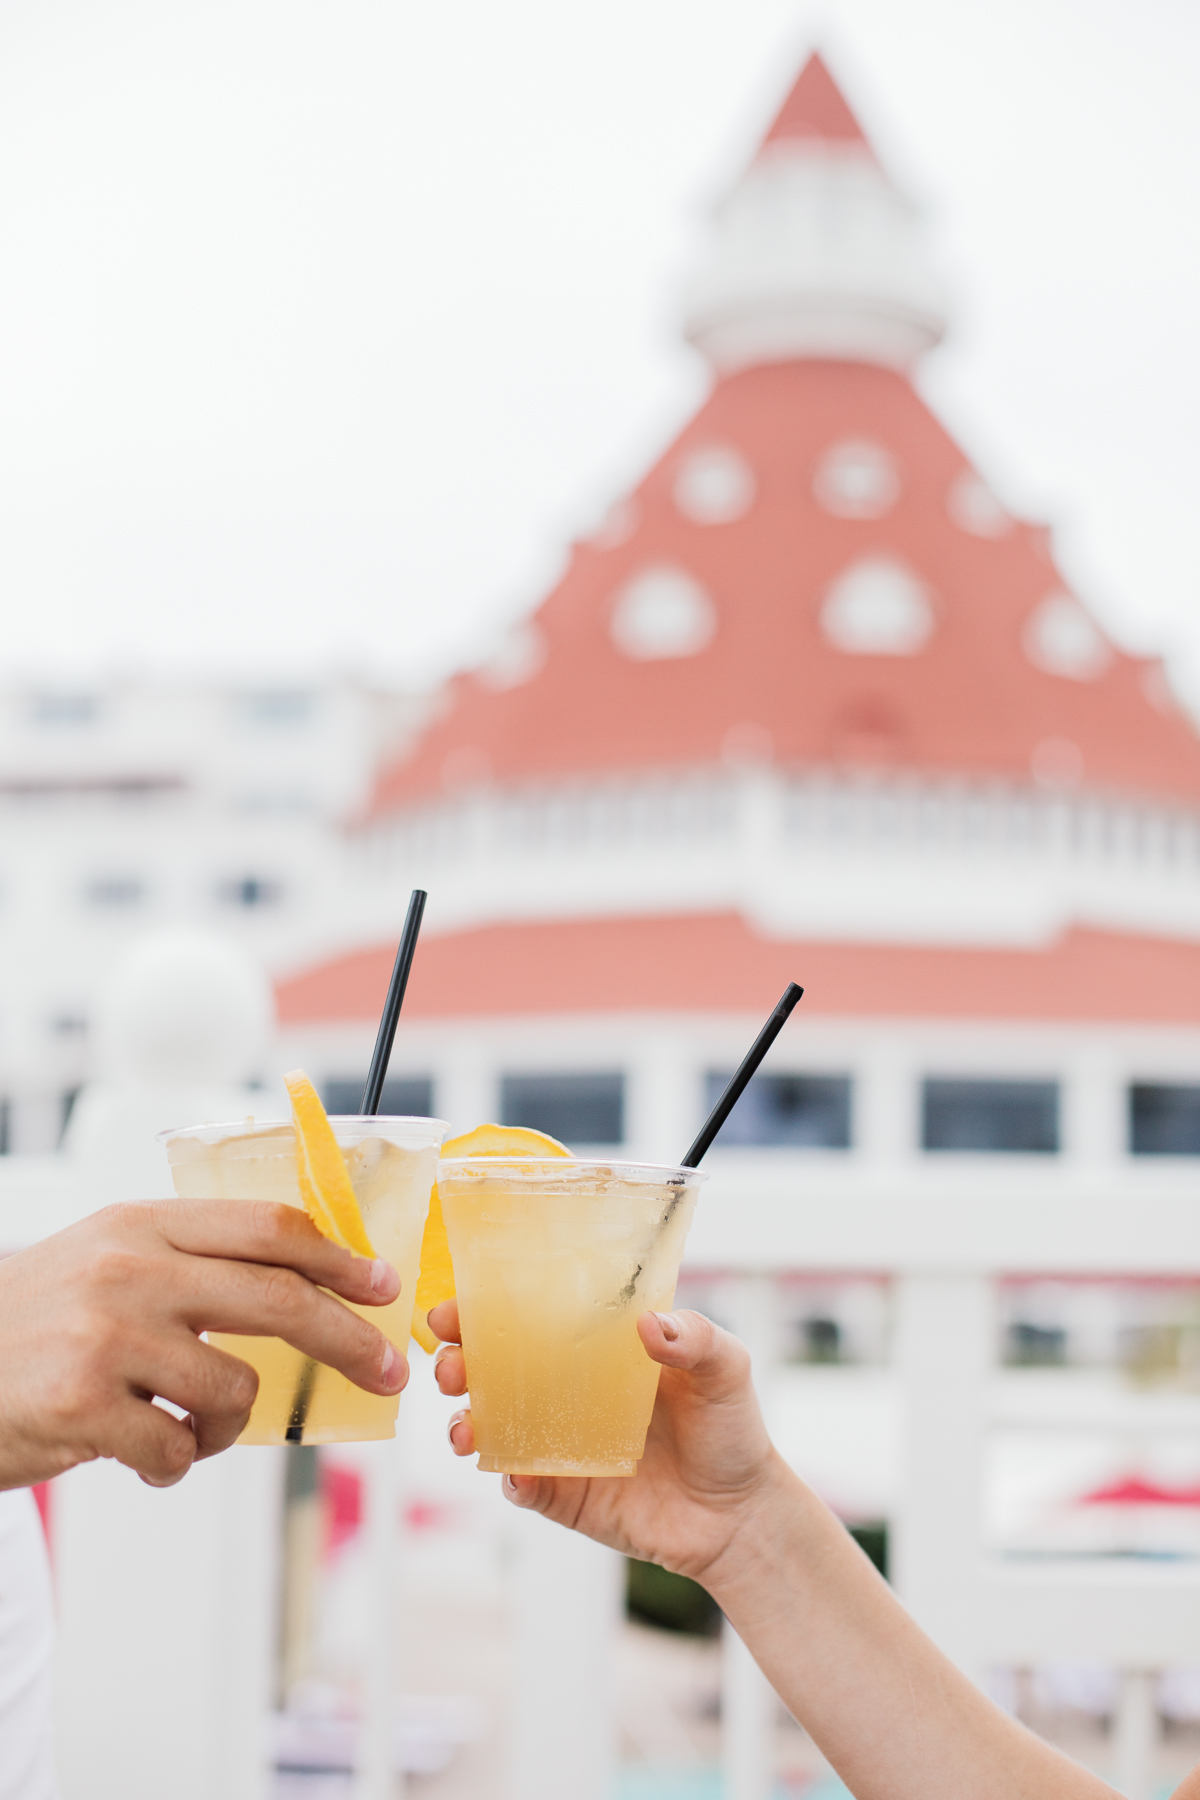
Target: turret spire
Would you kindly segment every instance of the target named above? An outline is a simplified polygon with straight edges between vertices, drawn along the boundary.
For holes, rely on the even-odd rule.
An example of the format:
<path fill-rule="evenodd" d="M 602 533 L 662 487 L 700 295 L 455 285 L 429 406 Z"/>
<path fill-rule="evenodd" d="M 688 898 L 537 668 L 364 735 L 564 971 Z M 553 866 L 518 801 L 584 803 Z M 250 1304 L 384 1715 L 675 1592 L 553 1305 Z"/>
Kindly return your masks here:
<path fill-rule="evenodd" d="M 916 210 L 891 183 L 821 57 L 814 53 L 807 62 L 746 174 L 716 211 L 717 241 L 709 265 L 693 283 L 687 309 L 686 334 L 722 372 L 752 364 L 803 358 L 862 361 L 906 370 L 943 336 L 946 323 L 941 288 L 920 251 Z"/>
<path fill-rule="evenodd" d="M 802 69 L 763 141 L 763 147 L 777 143 L 816 138 L 826 142 L 854 143 L 868 150 L 870 146 L 862 129 L 819 53 L 813 53 Z"/>

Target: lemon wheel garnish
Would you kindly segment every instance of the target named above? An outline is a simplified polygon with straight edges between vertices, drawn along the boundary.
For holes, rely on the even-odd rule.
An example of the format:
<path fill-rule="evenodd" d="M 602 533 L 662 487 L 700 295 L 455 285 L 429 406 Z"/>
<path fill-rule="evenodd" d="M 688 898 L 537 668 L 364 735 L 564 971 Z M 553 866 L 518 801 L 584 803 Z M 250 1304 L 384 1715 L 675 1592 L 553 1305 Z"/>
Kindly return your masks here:
<path fill-rule="evenodd" d="M 455 1279 L 439 1194 L 435 1183 L 424 1233 L 412 1331 L 413 1338 L 430 1354 L 435 1353 L 439 1342 L 427 1326 L 427 1314 L 433 1307 L 456 1295 Z M 443 1158 L 535 1156 L 539 1157 L 570 1157 L 572 1153 L 556 1139 L 530 1129 L 485 1124 L 443 1145 L 440 1154 Z"/>
<path fill-rule="evenodd" d="M 297 1168 L 300 1191 L 306 1211 L 324 1236 L 363 1257 L 374 1258 L 374 1253 L 343 1155 L 319 1096 L 306 1074 L 300 1069 L 283 1076 L 291 1102 L 296 1138 Z"/>

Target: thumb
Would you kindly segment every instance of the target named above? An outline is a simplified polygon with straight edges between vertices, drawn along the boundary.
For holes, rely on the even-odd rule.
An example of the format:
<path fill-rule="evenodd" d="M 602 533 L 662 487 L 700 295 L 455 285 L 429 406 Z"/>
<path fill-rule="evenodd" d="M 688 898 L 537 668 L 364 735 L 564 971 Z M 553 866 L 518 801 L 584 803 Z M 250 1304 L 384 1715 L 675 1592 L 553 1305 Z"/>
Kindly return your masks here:
<path fill-rule="evenodd" d="M 688 1385 L 707 1399 L 726 1399 L 750 1386 L 750 1357 L 743 1344 L 703 1315 L 690 1310 L 669 1313 L 645 1313 L 638 1320 L 639 1337 L 652 1360 L 689 1378 Z"/>

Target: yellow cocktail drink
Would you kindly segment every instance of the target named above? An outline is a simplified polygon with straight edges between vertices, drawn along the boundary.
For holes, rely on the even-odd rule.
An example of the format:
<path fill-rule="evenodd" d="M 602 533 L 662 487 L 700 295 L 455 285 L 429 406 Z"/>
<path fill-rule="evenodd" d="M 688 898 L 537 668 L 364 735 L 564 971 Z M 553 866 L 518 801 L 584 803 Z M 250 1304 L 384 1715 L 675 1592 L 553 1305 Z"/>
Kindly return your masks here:
<path fill-rule="evenodd" d="M 694 1170 L 563 1158 L 532 1159 L 489 1157 L 441 1160 L 437 1181 L 454 1268 L 479 1469 L 526 1474 L 633 1475 L 643 1451 L 660 1372 L 642 1346 L 635 1327 L 640 1314 L 672 1306 L 682 1252 L 702 1174 Z"/>
<path fill-rule="evenodd" d="M 404 1352 L 410 1335 L 422 1240 L 439 1147 L 448 1127 L 443 1121 L 422 1118 L 334 1117 L 330 1121 L 344 1157 L 372 1247 L 399 1270 L 402 1286 L 398 1298 L 387 1307 L 354 1307 Z M 239 1442 L 253 1444 L 345 1442 L 394 1437 L 399 1397 L 369 1395 L 335 1370 L 311 1361 L 280 1339 L 212 1334 L 212 1341 L 256 1368 L 261 1379 L 255 1404 Z M 177 1195 L 182 1198 L 265 1200 L 301 1207 L 294 1128 L 290 1122 L 211 1125 L 163 1134 Z"/>

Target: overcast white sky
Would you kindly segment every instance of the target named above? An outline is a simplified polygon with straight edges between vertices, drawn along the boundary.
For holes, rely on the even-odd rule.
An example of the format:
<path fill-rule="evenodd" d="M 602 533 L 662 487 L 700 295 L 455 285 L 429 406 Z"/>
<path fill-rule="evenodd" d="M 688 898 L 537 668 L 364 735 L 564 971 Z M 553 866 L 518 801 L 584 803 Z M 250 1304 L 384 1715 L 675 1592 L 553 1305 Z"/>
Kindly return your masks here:
<path fill-rule="evenodd" d="M 540 597 L 567 539 L 639 470 L 701 396 L 705 374 L 675 334 L 678 283 L 704 245 L 704 203 L 735 175 L 813 39 L 820 39 L 887 162 L 929 209 L 932 248 L 959 296 L 954 341 L 926 366 L 924 389 L 1012 504 L 1057 523 L 1059 552 L 1079 589 L 1124 643 L 1168 650 L 1193 700 L 1200 701 L 1200 7 L 1183 0 L 830 0 L 818 10 L 794 0 L 358 0 L 3 0 L 0 20 L 0 679 L 97 669 L 359 669 L 411 681 L 482 654 L 506 620 Z"/>

